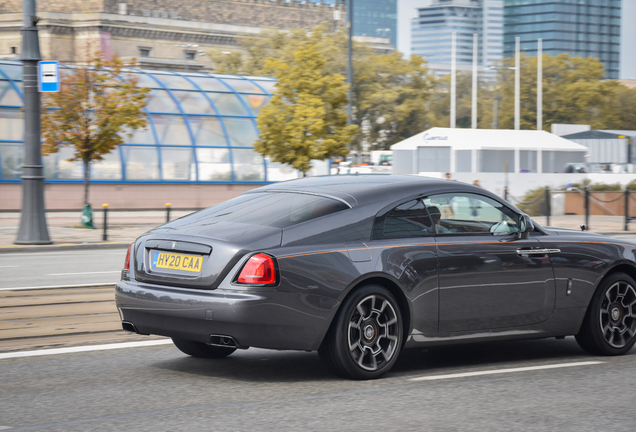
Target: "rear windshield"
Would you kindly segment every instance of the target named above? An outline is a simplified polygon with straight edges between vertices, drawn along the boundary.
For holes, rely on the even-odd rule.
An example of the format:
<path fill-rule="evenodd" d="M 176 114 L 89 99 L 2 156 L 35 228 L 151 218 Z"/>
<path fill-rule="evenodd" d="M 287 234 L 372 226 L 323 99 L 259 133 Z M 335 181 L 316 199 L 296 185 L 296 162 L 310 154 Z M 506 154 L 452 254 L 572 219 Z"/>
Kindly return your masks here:
<path fill-rule="evenodd" d="M 191 216 L 202 222 L 227 221 L 281 228 L 285 228 L 323 216 L 350 208 L 349 206 L 339 200 L 313 195 L 294 193 L 249 193 L 196 213 Z"/>

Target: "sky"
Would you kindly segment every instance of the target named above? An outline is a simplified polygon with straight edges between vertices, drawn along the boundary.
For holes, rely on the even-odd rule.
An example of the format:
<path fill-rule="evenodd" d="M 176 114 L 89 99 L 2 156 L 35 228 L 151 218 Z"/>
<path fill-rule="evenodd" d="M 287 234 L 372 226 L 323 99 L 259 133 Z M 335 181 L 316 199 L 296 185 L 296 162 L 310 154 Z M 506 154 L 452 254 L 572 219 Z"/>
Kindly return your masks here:
<path fill-rule="evenodd" d="M 417 9 L 415 8 L 429 6 L 432 2 L 432 0 L 398 0 L 398 14 L 397 31 L 398 35 L 397 42 L 397 49 L 408 57 L 411 53 L 410 42 L 411 19 L 417 17 Z"/>

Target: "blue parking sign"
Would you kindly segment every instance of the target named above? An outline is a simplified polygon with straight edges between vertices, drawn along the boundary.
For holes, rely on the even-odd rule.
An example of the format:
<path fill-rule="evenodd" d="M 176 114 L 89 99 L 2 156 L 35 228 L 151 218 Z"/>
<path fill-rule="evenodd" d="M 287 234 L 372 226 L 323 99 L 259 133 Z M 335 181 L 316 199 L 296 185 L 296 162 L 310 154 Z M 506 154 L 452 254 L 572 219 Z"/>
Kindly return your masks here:
<path fill-rule="evenodd" d="M 38 72 L 39 92 L 60 92 L 59 66 L 59 61 L 40 61 L 38 64 Z"/>

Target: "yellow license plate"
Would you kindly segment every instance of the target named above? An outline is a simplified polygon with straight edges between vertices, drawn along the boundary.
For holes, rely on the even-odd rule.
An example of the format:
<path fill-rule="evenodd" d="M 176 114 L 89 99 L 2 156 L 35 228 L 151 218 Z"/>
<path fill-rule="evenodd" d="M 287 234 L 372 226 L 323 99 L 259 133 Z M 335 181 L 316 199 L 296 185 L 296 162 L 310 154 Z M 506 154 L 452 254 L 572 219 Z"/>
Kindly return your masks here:
<path fill-rule="evenodd" d="M 181 254 L 161 252 L 155 252 L 152 262 L 152 268 L 168 269 L 173 270 L 177 270 L 200 273 L 203 260 L 204 257 Z"/>

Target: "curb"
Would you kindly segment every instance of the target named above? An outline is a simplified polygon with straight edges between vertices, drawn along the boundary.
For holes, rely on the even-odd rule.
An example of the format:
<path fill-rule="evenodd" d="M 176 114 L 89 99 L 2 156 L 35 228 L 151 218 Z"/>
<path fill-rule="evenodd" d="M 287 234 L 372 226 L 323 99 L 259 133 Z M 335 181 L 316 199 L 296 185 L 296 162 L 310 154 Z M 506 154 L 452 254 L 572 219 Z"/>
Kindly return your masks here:
<path fill-rule="evenodd" d="M 131 242 L 105 242 L 101 243 L 88 243 L 66 244 L 40 245 L 22 245 L 0 246 L 0 254 L 7 253 L 22 253 L 67 251 L 84 250 L 109 249 L 127 249 Z"/>
<path fill-rule="evenodd" d="M 117 282 L 112 283 L 105 283 L 83 284 L 70 285 L 48 286 L 20 287 L 0 288 L 0 291 L 12 291 L 45 290 L 73 289 L 80 288 L 114 288 Z"/>

